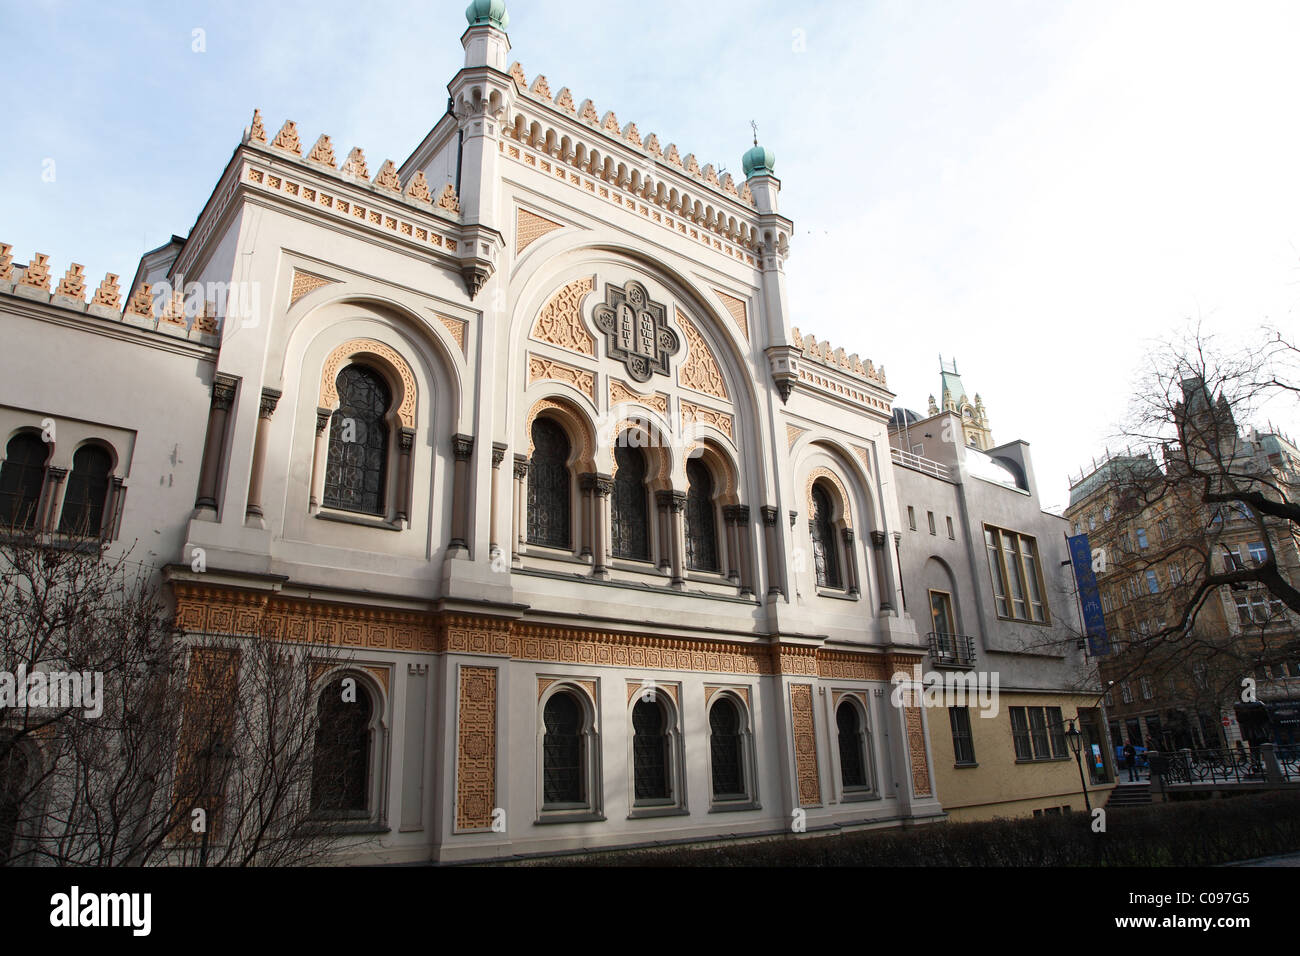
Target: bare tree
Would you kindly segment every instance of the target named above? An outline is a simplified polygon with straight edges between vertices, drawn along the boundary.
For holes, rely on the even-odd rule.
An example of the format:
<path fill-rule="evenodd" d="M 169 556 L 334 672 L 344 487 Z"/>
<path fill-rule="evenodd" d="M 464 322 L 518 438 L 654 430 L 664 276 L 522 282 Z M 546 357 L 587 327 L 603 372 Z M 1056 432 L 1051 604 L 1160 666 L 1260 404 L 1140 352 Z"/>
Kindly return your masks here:
<path fill-rule="evenodd" d="M 330 775 L 344 772 L 320 755 L 319 678 L 340 665 L 338 649 L 286 644 L 270 633 L 235 636 L 187 635 L 177 630 L 158 587 L 156 570 L 122 557 L 107 557 L 97 541 L 11 530 L 0 542 L 0 862 L 12 865 L 301 865 L 325 859 L 339 839 L 320 819 L 319 794 L 329 789 Z"/>

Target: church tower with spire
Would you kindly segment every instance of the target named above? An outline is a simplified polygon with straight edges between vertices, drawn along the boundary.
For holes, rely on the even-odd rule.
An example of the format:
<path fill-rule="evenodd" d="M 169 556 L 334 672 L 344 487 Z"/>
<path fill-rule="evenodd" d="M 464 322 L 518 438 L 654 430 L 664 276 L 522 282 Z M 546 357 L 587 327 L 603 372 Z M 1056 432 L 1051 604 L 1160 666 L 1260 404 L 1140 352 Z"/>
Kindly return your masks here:
<path fill-rule="evenodd" d="M 936 404 L 934 396 L 929 396 L 929 415 L 937 415 L 942 411 L 953 412 L 961 417 L 964 443 L 985 452 L 995 445 L 985 408 L 980 395 L 976 392 L 972 402 L 961 379 L 955 359 L 947 364 L 940 355 L 941 377 L 940 402 Z"/>

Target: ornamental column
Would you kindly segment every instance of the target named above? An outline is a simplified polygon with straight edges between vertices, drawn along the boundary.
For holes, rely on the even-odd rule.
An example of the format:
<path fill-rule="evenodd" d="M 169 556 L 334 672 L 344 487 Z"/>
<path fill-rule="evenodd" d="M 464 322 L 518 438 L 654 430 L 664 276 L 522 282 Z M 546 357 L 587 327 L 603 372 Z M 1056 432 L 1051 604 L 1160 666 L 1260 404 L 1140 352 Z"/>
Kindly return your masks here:
<path fill-rule="evenodd" d="M 228 375 L 216 374 L 212 386 L 210 410 L 195 508 L 198 513 L 210 512 L 214 519 L 218 512 L 217 489 L 223 462 L 230 410 L 233 404 L 239 379 Z"/>
<path fill-rule="evenodd" d="M 858 596 L 860 592 L 854 530 L 850 528 L 843 528 L 841 532 L 846 558 L 845 562 L 848 591 L 849 596 Z"/>
<path fill-rule="evenodd" d="M 468 550 L 467 540 L 468 534 L 468 463 L 473 451 L 474 437 L 458 434 L 453 437 L 453 449 L 455 460 L 453 479 L 453 508 L 452 533 L 448 551 Z"/>
<path fill-rule="evenodd" d="M 893 611 L 893 604 L 891 598 L 894 589 L 891 574 L 889 573 L 890 565 L 886 551 L 888 538 L 885 532 L 872 530 L 871 535 L 875 564 L 881 592 L 880 611 Z"/>
<path fill-rule="evenodd" d="M 671 586 L 681 590 L 685 586 L 684 567 L 684 517 L 687 496 L 683 491 L 669 491 L 669 536 L 671 544 Z"/>
<path fill-rule="evenodd" d="M 595 516 L 594 491 L 597 477 L 595 473 L 584 473 L 579 476 L 580 502 L 580 557 L 587 558 L 593 556 L 593 546 L 592 539 Z"/>
<path fill-rule="evenodd" d="M 607 559 L 609 526 L 608 509 L 608 500 L 614 489 L 614 480 L 611 476 L 598 474 L 594 476 L 593 489 L 594 494 L 593 527 L 593 578 L 608 579 Z"/>
<path fill-rule="evenodd" d="M 322 477 L 327 455 L 327 431 L 333 414 L 331 410 L 317 407 L 316 432 L 309 502 L 309 511 L 314 514 L 318 511 L 321 505 L 322 483 Z"/>
<path fill-rule="evenodd" d="M 732 583 L 739 587 L 740 580 L 738 536 L 737 532 L 738 516 L 738 505 L 727 505 L 722 508 L 726 532 L 727 550 L 727 576 Z"/>
<path fill-rule="evenodd" d="M 408 526 L 412 509 L 412 458 L 415 433 L 415 428 L 401 427 L 398 434 L 399 460 L 399 482 L 396 515 L 396 520 L 401 524 Z"/>
<path fill-rule="evenodd" d="M 54 466 L 47 466 L 42 498 L 39 503 L 39 510 L 33 525 L 34 531 L 49 533 L 56 532 L 58 525 L 58 505 L 62 485 L 68 473 L 67 469 Z"/>
<path fill-rule="evenodd" d="M 246 509 L 246 521 L 251 520 L 260 524 L 263 518 L 262 500 L 262 491 L 268 435 L 271 420 L 282 394 L 279 389 L 263 388 L 259 406 L 259 417 L 257 423 Z"/>
<path fill-rule="evenodd" d="M 783 582 L 784 570 L 778 556 L 777 525 L 779 510 L 774 506 L 762 506 L 761 510 L 764 527 L 765 548 L 769 585 L 767 593 L 768 597 L 784 594 Z"/>
<path fill-rule="evenodd" d="M 670 575 L 672 571 L 672 556 L 673 548 L 670 529 L 671 524 L 670 513 L 673 493 L 669 490 L 660 490 L 655 492 L 655 501 L 656 509 L 655 516 L 659 545 L 658 571 Z"/>
<path fill-rule="evenodd" d="M 490 506 L 489 547 L 489 553 L 493 558 L 500 552 L 498 528 L 498 489 L 500 474 L 499 469 L 504 460 L 507 448 L 506 444 L 494 443 L 491 458 L 492 468 Z"/>
<path fill-rule="evenodd" d="M 526 486 L 529 464 L 528 457 L 516 454 L 514 458 L 513 472 L 514 482 L 512 550 L 512 560 L 517 563 L 526 549 L 525 543 L 526 529 Z"/>

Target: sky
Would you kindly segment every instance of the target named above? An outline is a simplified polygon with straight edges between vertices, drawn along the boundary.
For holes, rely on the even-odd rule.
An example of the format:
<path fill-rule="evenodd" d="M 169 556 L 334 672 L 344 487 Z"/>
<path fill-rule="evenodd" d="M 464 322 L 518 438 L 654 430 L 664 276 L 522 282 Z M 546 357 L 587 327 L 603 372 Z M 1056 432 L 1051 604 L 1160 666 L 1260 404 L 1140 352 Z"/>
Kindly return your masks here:
<path fill-rule="evenodd" d="M 1229 341 L 1247 342 L 1265 324 L 1296 329 L 1300 289 L 1300 2 L 1171 0 L 862 0 L 562 3 L 557 0 L 508 0 L 513 60 L 597 106 L 738 176 L 753 120 L 782 180 L 781 211 L 796 223 L 787 277 L 792 324 L 885 367 L 897 404 L 923 411 L 939 380 L 939 356 L 957 360 L 965 385 L 984 399 L 997 441 L 1028 440 L 1045 505 L 1064 507 L 1070 478 L 1115 440 L 1137 378 L 1157 343 L 1195 321 Z M 129 281 L 141 253 L 190 230 L 257 106 L 272 133 L 290 117 L 307 145 L 328 132 L 338 152 L 362 145 L 373 169 L 386 157 L 400 163 L 446 110 L 446 84 L 463 62 L 464 2 L 81 2 L 1 0 L 10 91 L 0 162 L 0 240 L 13 245 L 16 262 L 47 252 L 56 276 L 76 260 L 93 286 L 109 270 Z"/>

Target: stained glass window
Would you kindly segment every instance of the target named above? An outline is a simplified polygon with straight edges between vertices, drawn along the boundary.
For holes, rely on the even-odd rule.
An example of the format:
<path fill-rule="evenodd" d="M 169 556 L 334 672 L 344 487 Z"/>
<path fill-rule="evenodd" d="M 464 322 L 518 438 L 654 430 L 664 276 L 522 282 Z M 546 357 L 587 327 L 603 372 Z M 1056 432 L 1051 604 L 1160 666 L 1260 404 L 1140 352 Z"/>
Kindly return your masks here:
<path fill-rule="evenodd" d="M 0 529 L 27 529 L 33 526 L 44 480 L 45 469 L 49 448 L 36 433 L 24 432 L 12 438 L 6 448 L 4 461 L 0 468 Z"/>
<path fill-rule="evenodd" d="M 343 677 L 327 686 L 318 702 L 312 784 L 312 809 L 329 813 L 364 814 L 369 810 L 368 785 L 370 750 L 370 725 L 373 714 L 373 703 L 367 690 L 354 678 L 349 679 L 355 683 L 345 687 Z"/>
<path fill-rule="evenodd" d="M 567 463 L 571 453 L 571 445 L 562 427 L 547 418 L 538 418 L 533 423 L 531 433 L 534 448 L 528 475 L 528 542 L 542 546 L 567 550 L 571 548 L 571 477 Z"/>
<path fill-rule="evenodd" d="M 666 733 L 666 722 L 663 706 L 658 702 L 642 699 L 633 708 L 632 720 L 634 733 L 633 750 L 635 796 L 636 800 L 666 800 L 671 797 L 668 772 L 668 753 L 669 739 Z"/>
<path fill-rule="evenodd" d="M 579 703 L 571 693 L 557 692 L 546 702 L 543 715 L 545 730 L 543 753 L 544 803 L 549 804 L 581 804 L 584 799 L 584 776 L 582 764 L 582 743 L 581 736 L 582 710 Z"/>
<path fill-rule="evenodd" d="M 112 463 L 111 456 L 102 448 L 88 444 L 77 450 L 73 458 L 73 468 L 67 480 L 67 486 L 59 528 L 60 533 L 97 537 L 101 531 Z"/>
<path fill-rule="evenodd" d="M 813 513 L 809 521 L 813 547 L 817 586 L 836 590 L 841 588 L 841 582 L 838 553 L 831 516 L 832 512 L 829 497 L 823 488 L 815 484 L 812 491 Z"/>
<path fill-rule="evenodd" d="M 866 787 L 867 783 L 861 733 L 861 720 L 857 709 L 852 703 L 844 701 L 837 710 L 838 742 L 842 782 L 845 789 Z"/>
<path fill-rule="evenodd" d="M 650 560 L 648 493 L 645 482 L 647 469 L 645 457 L 641 450 L 621 443 L 614 449 L 617 468 L 611 505 L 611 533 L 614 557 L 644 561 Z"/>
<path fill-rule="evenodd" d="M 695 459 L 688 461 L 687 468 L 688 487 L 685 517 L 685 526 L 687 567 L 692 570 L 715 572 L 719 570 L 715 511 L 713 499 L 713 482 L 707 467 L 701 462 Z"/>
<path fill-rule="evenodd" d="M 389 436 L 386 418 L 391 402 L 391 392 L 380 375 L 365 366 L 350 365 L 340 373 L 336 383 L 341 405 L 331 419 L 323 505 L 329 508 L 370 515 L 383 515 L 385 511 L 385 491 Z"/>
<path fill-rule="evenodd" d="M 743 758 L 740 714 L 734 702 L 723 696 L 712 707 L 709 714 L 712 787 L 714 799 L 721 799 L 742 797 L 746 795 Z"/>

